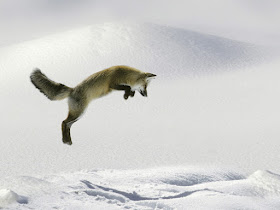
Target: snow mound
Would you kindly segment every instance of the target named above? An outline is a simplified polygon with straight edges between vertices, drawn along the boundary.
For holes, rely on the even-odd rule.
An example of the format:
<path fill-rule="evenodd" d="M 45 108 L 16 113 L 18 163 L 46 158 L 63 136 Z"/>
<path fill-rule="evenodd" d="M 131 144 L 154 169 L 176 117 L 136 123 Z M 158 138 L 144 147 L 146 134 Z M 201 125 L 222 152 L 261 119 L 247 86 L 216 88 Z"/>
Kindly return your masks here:
<path fill-rule="evenodd" d="M 7 189 L 0 189 L 0 208 L 15 203 L 23 204 L 27 204 L 28 203 L 28 199 L 26 197 L 18 195 L 18 194 L 11 190 Z"/>
<path fill-rule="evenodd" d="M 264 194 L 269 195 L 276 195 L 280 196 L 280 175 L 272 173 L 272 172 L 265 170 L 259 170 L 257 171 L 251 175 L 249 177 L 250 180 L 255 183 L 255 184 Z"/>
<path fill-rule="evenodd" d="M 75 72 L 71 72 L 71 78 L 78 76 L 84 71 L 81 78 L 84 79 L 84 75 L 92 74 L 94 72 L 111 66 L 120 64 L 133 66 L 143 70 L 153 72 L 161 76 L 172 77 L 180 77 L 183 75 L 192 75 L 216 72 L 219 70 L 225 71 L 231 69 L 235 69 L 258 63 L 268 57 L 267 52 L 264 48 L 249 44 L 214 36 L 176 28 L 147 23 L 121 23 L 117 22 L 94 25 L 62 33 L 49 36 L 39 39 L 5 47 L 0 50 L 0 72 L 5 71 L 21 72 L 25 69 L 28 73 L 35 67 L 41 68 L 45 71 L 54 71 L 54 72 L 75 70 Z M 14 74 L 10 76 L 14 78 Z"/>

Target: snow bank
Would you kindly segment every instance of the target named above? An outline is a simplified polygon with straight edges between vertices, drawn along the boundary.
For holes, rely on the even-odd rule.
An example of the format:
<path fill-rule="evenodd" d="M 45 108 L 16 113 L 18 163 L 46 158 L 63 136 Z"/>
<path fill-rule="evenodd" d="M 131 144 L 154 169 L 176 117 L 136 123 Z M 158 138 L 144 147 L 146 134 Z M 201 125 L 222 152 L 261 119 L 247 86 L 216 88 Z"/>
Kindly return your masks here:
<path fill-rule="evenodd" d="M 276 196 L 280 196 L 280 175 L 268 171 L 259 170 L 249 176 L 249 179 L 259 188 L 261 192 L 259 193 L 263 193 L 264 197 L 265 195 Z"/>
<path fill-rule="evenodd" d="M 7 189 L 0 189 L 0 208 L 3 207 L 4 207 L 10 204 L 14 204 L 17 203 L 22 204 L 26 204 L 28 203 L 28 199 L 26 197 L 18 195 L 18 194 L 11 190 Z"/>

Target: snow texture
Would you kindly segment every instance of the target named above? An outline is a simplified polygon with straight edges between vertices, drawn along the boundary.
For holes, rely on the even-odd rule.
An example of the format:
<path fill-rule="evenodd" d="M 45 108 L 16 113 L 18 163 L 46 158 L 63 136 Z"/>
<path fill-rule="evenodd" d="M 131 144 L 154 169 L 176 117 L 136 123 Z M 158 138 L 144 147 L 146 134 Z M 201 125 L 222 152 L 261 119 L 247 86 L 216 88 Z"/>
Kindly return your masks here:
<path fill-rule="evenodd" d="M 21 198 L 12 191 L 5 190 L 1 190 L 1 206 L 10 209 L 120 209 L 278 209 L 280 205 L 279 199 L 280 195 L 279 187 L 280 181 L 280 176 L 268 171 L 258 171 L 247 177 L 238 173 L 224 169 L 185 167 L 166 167 L 160 168 L 134 170 L 84 170 L 79 172 L 67 173 L 61 173 L 54 175 L 48 175 L 38 178 L 29 176 L 13 178 L 8 178 L 1 180 L 0 185 L 12 188 L 26 196 Z M 196 177 L 196 182 L 189 185 L 189 177 Z M 181 180 L 180 184 L 174 183 L 174 180 Z M 208 177 L 207 181 L 205 181 L 205 177 Z"/>

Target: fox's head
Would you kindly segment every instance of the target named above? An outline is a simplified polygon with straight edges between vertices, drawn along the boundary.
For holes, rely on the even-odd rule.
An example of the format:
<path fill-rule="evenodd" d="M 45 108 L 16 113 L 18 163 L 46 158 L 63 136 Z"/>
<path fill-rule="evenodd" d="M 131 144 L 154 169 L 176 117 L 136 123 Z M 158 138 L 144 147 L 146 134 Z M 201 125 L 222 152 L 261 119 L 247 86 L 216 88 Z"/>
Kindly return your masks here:
<path fill-rule="evenodd" d="M 143 74 L 137 79 L 136 84 L 132 87 L 132 91 L 136 91 L 137 90 L 142 96 L 147 97 L 147 87 L 150 81 L 155 78 L 156 75 L 151 73 L 145 73 Z"/>

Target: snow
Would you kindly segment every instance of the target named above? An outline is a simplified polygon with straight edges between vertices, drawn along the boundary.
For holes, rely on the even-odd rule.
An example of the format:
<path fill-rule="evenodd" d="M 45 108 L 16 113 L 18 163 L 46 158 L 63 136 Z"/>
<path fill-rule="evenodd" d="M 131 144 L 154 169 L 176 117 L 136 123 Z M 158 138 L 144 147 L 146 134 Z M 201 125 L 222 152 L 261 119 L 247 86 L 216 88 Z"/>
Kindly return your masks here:
<path fill-rule="evenodd" d="M 268 48 L 191 31 L 148 23 L 123 23 L 118 22 L 94 25 L 0 48 L 1 137 L 0 142 L 0 206 L 9 209 L 46 209 L 51 208 L 68 209 L 193 209 L 280 209 L 279 196 L 279 130 L 280 118 L 278 110 L 280 105 L 279 94 L 280 65 L 275 54 Z M 148 87 L 148 98 L 144 98 L 139 93 L 125 101 L 122 92 L 114 92 L 107 96 L 92 102 L 84 116 L 71 128 L 73 145 L 68 147 L 62 143 L 60 126 L 67 114 L 67 101 L 50 101 L 35 88 L 29 80 L 29 75 L 34 67 L 38 67 L 53 80 L 73 87 L 94 72 L 119 64 L 129 65 L 158 75 Z"/>
<path fill-rule="evenodd" d="M 28 203 L 27 198 L 23 196 L 20 196 L 14 192 L 10 190 L 6 189 L 1 189 L 0 192 L 0 207 L 3 207 L 8 205 L 11 204 L 15 203 L 26 204 Z"/>
<path fill-rule="evenodd" d="M 19 192 L 25 194 L 29 199 L 27 204 L 27 198 L 19 204 L 14 203 L 5 207 L 8 209 L 20 208 L 21 209 L 46 209 L 50 208 L 71 209 L 163 209 L 207 209 L 211 208 L 224 209 L 276 209 L 280 207 L 280 202 L 279 200 L 280 192 L 267 187 L 267 183 L 276 182 L 275 188 L 280 181 L 279 176 L 267 171 L 258 171 L 248 177 L 238 173 L 225 169 L 218 169 L 206 167 L 204 169 L 193 167 L 164 167 L 158 168 L 131 170 L 86 170 L 70 173 L 61 173 L 53 175 L 46 175 L 40 178 L 30 177 L 19 177 L 11 179 L 2 180 L 1 185 L 8 187 L 12 187 Z M 173 180 L 181 180 L 185 180 L 186 184 L 181 184 L 173 183 Z M 189 177 L 196 177 L 196 182 L 189 185 Z M 205 177 L 211 177 L 212 179 L 205 180 Z M 254 180 L 257 176 L 258 181 Z"/>
<path fill-rule="evenodd" d="M 115 23 L 104 23 L 73 30 L 66 32 L 2 48 L 0 52 L 1 58 L 0 68 L 4 70 L 13 65 L 13 71 L 5 72 L 14 76 L 13 72 L 29 72 L 31 68 L 38 67 L 48 72 L 56 72 L 56 75 L 64 76 L 67 82 L 73 81 L 73 75 L 65 77 L 63 69 L 76 70 L 74 74 L 77 78 L 76 82 L 80 82 L 84 78 L 84 74 L 91 74 L 95 71 L 106 68 L 113 65 L 124 64 L 137 67 L 140 69 L 157 73 L 162 77 L 175 77 L 201 75 L 206 73 L 211 74 L 220 70 L 223 72 L 243 67 L 255 65 L 262 62 L 272 55 L 268 53 L 269 49 L 251 44 L 239 42 L 232 40 L 191 31 L 148 23 L 142 23 L 119 22 Z"/>

